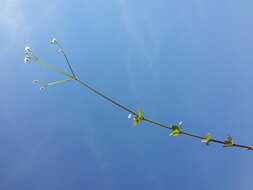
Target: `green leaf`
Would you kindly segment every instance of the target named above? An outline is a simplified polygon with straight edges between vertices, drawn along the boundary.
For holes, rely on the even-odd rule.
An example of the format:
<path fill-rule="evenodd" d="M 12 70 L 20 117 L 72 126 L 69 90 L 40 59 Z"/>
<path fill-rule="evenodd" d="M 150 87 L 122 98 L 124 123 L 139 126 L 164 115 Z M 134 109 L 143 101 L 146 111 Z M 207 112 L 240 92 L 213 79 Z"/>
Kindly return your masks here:
<path fill-rule="evenodd" d="M 138 117 L 139 120 L 143 120 L 144 119 L 142 110 L 141 109 L 137 109 L 137 113 Z"/>
<path fill-rule="evenodd" d="M 139 124 L 141 120 L 138 119 L 138 117 L 134 117 L 133 120 L 133 126 L 135 127 Z"/>
<path fill-rule="evenodd" d="M 208 133 L 201 142 L 205 143 L 207 145 L 207 147 L 212 139 L 212 135 L 209 133 Z"/>
<path fill-rule="evenodd" d="M 178 136 L 181 132 L 181 130 L 179 126 L 180 125 L 175 124 L 171 126 L 172 132 L 171 130 L 170 136 L 174 136 L 174 137 Z"/>
<path fill-rule="evenodd" d="M 233 145 L 233 140 L 231 136 L 227 136 L 229 137 L 224 141 L 224 147 L 232 147 Z"/>
<path fill-rule="evenodd" d="M 137 111 L 137 116 L 133 117 L 133 126 L 135 127 L 144 119 L 142 110 L 141 109 L 137 109 L 136 113 Z"/>
<path fill-rule="evenodd" d="M 67 77 L 71 80 L 76 80 L 76 77 L 72 76 Z"/>

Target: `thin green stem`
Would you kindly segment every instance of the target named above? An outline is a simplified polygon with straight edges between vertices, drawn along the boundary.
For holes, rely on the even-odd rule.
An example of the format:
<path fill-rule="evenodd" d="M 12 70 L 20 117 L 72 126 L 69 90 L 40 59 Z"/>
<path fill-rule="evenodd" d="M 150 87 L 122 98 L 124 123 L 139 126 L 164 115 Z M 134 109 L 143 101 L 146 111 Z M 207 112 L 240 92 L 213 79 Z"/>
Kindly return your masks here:
<path fill-rule="evenodd" d="M 113 104 L 114 105 L 124 110 L 125 110 L 125 111 L 137 116 L 137 114 L 135 112 L 128 108 L 122 105 L 111 98 L 98 91 L 94 88 L 90 86 L 86 83 L 76 78 L 75 80 L 82 86 L 87 88 L 91 91 L 95 93 L 97 95 L 107 100 Z"/>
<path fill-rule="evenodd" d="M 47 83 L 47 86 L 51 86 L 65 83 L 70 81 L 73 80 L 69 78 L 67 79 L 54 81 Z"/>
<path fill-rule="evenodd" d="M 76 77 L 76 76 L 71 65 L 71 63 L 70 63 L 66 53 L 65 52 L 65 51 L 59 42 L 56 43 L 56 45 L 61 49 L 59 49 L 62 54 L 63 54 L 65 61 L 67 64 L 71 72 L 74 77 L 75 79 Z"/>
<path fill-rule="evenodd" d="M 48 64 L 39 59 L 34 55 L 33 56 L 34 62 L 37 64 L 39 64 L 52 71 L 56 72 L 65 76 L 69 78 L 73 78 L 73 76 L 69 74 L 62 69 L 56 66 Z"/>
<path fill-rule="evenodd" d="M 86 88 L 98 96 L 103 98 L 111 103 L 115 106 L 121 109 L 138 117 L 138 114 L 134 111 L 121 104 L 114 100 L 110 97 L 107 96 L 103 93 L 97 90 L 86 83 L 77 78 L 73 71 L 72 67 L 65 53 L 60 44 L 57 44 L 62 51 L 68 66 L 72 74 L 69 74 L 60 68 L 52 65 L 47 64 L 38 59 L 33 53 L 32 56 L 35 63 L 43 65 L 45 67 L 50 70 L 54 71 L 67 77 L 68 79 L 62 81 L 58 81 L 51 83 L 52 85 L 65 82 L 69 80 L 71 80 L 75 81 L 81 85 L 81 86 Z M 157 126 L 163 128 L 170 129 L 168 130 L 173 130 L 172 126 L 165 125 L 159 122 L 154 121 L 145 117 L 144 116 L 141 120 L 149 123 L 153 126 Z M 197 135 L 187 132 L 181 130 L 179 134 L 187 136 L 194 138 L 204 140 L 205 138 L 206 137 Z M 231 147 L 236 147 L 245 149 L 249 150 L 253 150 L 253 147 L 239 144 L 232 144 Z M 211 139 L 210 142 L 226 145 L 225 141 L 215 139 Z"/>
<path fill-rule="evenodd" d="M 169 126 L 164 125 L 160 123 L 156 122 L 146 118 L 145 118 L 142 120 L 152 124 L 162 128 L 166 128 L 171 130 L 171 127 Z"/>
<path fill-rule="evenodd" d="M 76 79 L 77 82 L 82 86 L 87 88 L 93 92 L 97 95 L 107 100 L 116 106 L 123 109 L 123 110 L 132 114 L 136 116 L 138 115 L 135 112 L 119 103 L 115 101 L 111 98 L 105 95 L 94 88 L 90 86 L 84 82 L 79 79 Z M 159 127 L 164 128 L 171 130 L 172 130 L 171 126 L 168 126 L 158 122 L 152 120 L 147 118 L 143 118 L 143 121 L 147 122 Z M 206 138 L 203 136 L 196 135 L 188 132 L 182 131 L 180 131 L 180 134 L 183 135 L 188 136 L 194 138 L 200 139 L 202 140 Z M 243 148 L 250 150 L 252 150 L 253 149 L 249 146 L 237 144 L 233 144 L 232 147 L 236 147 Z M 213 139 L 209 141 L 211 142 L 225 145 L 225 141 L 217 140 L 218 139 Z"/>
<path fill-rule="evenodd" d="M 65 52 L 64 53 L 64 49 L 63 52 L 62 52 L 68 66 L 73 76 L 76 78 L 76 76 L 71 65 Z"/>

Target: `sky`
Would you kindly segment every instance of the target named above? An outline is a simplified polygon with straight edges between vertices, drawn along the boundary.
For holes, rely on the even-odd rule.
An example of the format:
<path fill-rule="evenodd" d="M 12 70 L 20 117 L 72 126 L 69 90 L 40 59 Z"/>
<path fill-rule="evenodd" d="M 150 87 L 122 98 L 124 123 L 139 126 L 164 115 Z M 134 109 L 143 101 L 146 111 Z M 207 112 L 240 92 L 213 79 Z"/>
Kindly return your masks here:
<path fill-rule="evenodd" d="M 253 2 L 249 0 L 242 1 L 230 0 L 219 1 L 195 0 L 91 0 L 56 1 L 2 0 L 0 10 L 0 64 L 1 68 L 0 83 L 0 189 L 7 190 L 81 190 L 114 189 L 131 190 L 140 189 L 153 190 L 206 189 L 204 190 L 221 189 L 239 190 L 251 188 L 253 173 L 252 152 L 238 149 L 224 149 L 221 145 L 211 144 L 207 148 L 197 140 L 183 136 L 169 137 L 169 131 L 142 122 L 136 129 L 127 118 L 128 114 L 100 98 L 73 82 L 52 87 L 43 92 L 31 82 L 35 79 L 46 82 L 65 78 L 34 64 L 25 65 L 23 51 L 25 46 L 30 46 L 35 54 L 46 62 L 67 69 L 63 58 L 49 42 L 52 37 L 57 38 L 65 48 L 74 69 L 79 78 L 131 109 L 142 108 L 145 116 L 159 122 L 169 125 L 183 120 L 182 128 L 186 131 L 204 135 L 210 132 L 215 137 L 222 140 L 231 135 L 235 142 L 248 145 L 253 144 L 252 134 L 253 60 L 253 29 L 252 25 L 253 13 Z"/>

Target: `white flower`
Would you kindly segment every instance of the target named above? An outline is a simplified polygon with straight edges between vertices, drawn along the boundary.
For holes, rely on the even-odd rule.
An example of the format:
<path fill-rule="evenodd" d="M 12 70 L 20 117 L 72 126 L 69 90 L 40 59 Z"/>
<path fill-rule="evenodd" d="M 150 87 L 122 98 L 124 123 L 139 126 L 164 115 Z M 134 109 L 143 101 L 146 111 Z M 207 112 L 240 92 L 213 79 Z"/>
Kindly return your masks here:
<path fill-rule="evenodd" d="M 128 119 L 131 119 L 132 118 L 132 114 L 129 114 L 128 117 Z"/>
<path fill-rule="evenodd" d="M 56 38 L 53 38 L 50 42 L 50 44 L 56 44 L 57 42 Z"/>
<path fill-rule="evenodd" d="M 30 52 L 31 52 L 31 48 L 28 46 L 26 46 L 25 49 L 25 51 Z"/>
<path fill-rule="evenodd" d="M 27 64 L 29 61 L 29 57 L 26 56 L 24 59 L 24 63 Z"/>
<path fill-rule="evenodd" d="M 181 126 L 183 123 L 181 120 L 178 125 Z"/>
<path fill-rule="evenodd" d="M 45 91 L 47 88 L 46 84 L 45 86 L 41 86 L 40 89 L 41 91 Z"/>
<path fill-rule="evenodd" d="M 31 48 L 28 46 L 26 46 L 24 50 L 24 52 L 27 56 L 31 51 Z"/>
<path fill-rule="evenodd" d="M 32 83 L 34 84 L 38 84 L 39 82 L 39 80 L 33 80 Z"/>

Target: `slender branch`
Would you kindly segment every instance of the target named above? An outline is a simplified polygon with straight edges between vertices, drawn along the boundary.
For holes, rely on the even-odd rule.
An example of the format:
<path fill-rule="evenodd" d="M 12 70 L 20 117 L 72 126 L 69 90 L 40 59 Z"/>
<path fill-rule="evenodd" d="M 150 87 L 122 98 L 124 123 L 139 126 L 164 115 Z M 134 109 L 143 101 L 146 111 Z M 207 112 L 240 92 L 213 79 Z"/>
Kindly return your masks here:
<path fill-rule="evenodd" d="M 65 52 L 65 51 L 59 42 L 57 40 L 56 44 L 60 49 L 59 48 L 60 51 L 63 55 L 65 59 L 65 61 L 67 64 L 71 72 L 75 79 L 76 77 L 76 76 L 71 65 L 71 63 L 70 63 L 66 53 Z"/>
<path fill-rule="evenodd" d="M 39 59 L 33 54 L 31 54 L 34 62 L 37 64 L 39 64 L 52 71 L 56 72 L 65 76 L 69 78 L 73 78 L 74 77 L 70 74 L 69 74 L 62 69 L 56 66 L 48 64 Z"/>
<path fill-rule="evenodd" d="M 53 81 L 46 84 L 49 86 L 56 85 L 65 83 L 70 81 L 73 80 L 69 78 L 68 79 Z"/>
<path fill-rule="evenodd" d="M 45 67 L 50 70 L 54 71 L 67 77 L 67 79 L 50 83 L 49 84 L 53 85 L 63 83 L 71 80 L 76 82 L 83 87 L 85 87 L 98 96 L 108 101 L 115 106 L 133 115 L 134 115 L 135 122 L 138 124 L 141 120 L 142 121 L 152 124 L 151 126 L 158 126 L 158 127 L 167 129 L 172 130 L 173 133 L 176 128 L 176 130 L 177 134 L 173 134 L 171 135 L 176 136 L 180 134 L 183 135 L 198 139 L 204 140 L 204 141 L 208 146 L 209 142 L 220 144 L 221 144 L 225 147 L 235 147 L 242 148 L 248 150 L 253 150 L 253 145 L 246 146 L 246 145 L 237 144 L 233 143 L 232 138 L 230 137 L 226 140 L 224 141 L 212 138 L 210 134 L 209 133 L 208 140 L 206 136 L 202 136 L 183 131 L 179 129 L 178 125 L 166 125 L 159 122 L 154 121 L 143 116 L 137 110 L 137 113 L 134 111 L 125 106 L 111 98 L 107 96 L 103 93 L 77 78 L 73 71 L 72 67 L 68 59 L 66 54 L 59 43 L 57 43 L 57 44 L 60 49 L 71 72 L 71 74 L 70 74 L 66 72 L 62 69 L 58 67 L 51 65 L 45 63 L 38 59 L 31 51 L 30 47 L 26 47 L 25 50 L 25 56 L 24 63 L 28 63 L 30 56 L 35 63 L 43 65 Z M 56 43 L 56 40 L 54 39 L 53 43 Z"/>
<path fill-rule="evenodd" d="M 76 76 L 69 61 L 67 56 L 65 52 L 64 51 L 63 49 L 63 53 L 62 51 L 64 58 L 65 56 L 65 59 L 70 70 L 73 76 L 76 78 Z"/>
<path fill-rule="evenodd" d="M 164 125 L 160 123 L 156 122 L 146 118 L 144 118 L 143 121 L 145 121 L 149 123 L 153 124 L 160 127 L 170 129 L 171 131 L 171 127 L 169 126 Z"/>
<path fill-rule="evenodd" d="M 87 88 L 93 92 L 97 95 L 107 100 L 116 106 L 124 110 L 125 111 L 130 113 L 136 116 L 138 114 L 128 108 L 119 103 L 115 101 L 111 98 L 105 95 L 94 88 L 90 86 L 84 82 L 79 79 L 76 79 L 77 82 L 82 85 L 82 86 Z M 142 120 L 144 121 L 152 124 L 159 127 L 164 128 L 171 130 L 172 130 L 172 127 L 170 126 L 165 125 L 161 123 L 157 122 L 147 118 L 143 118 Z M 180 134 L 194 138 L 200 139 L 202 140 L 206 138 L 203 136 L 196 135 L 188 132 L 182 131 L 180 131 Z M 246 149 L 251 150 L 253 149 L 251 148 L 253 147 L 244 145 L 236 144 L 232 144 L 232 147 L 237 147 Z M 210 142 L 217 143 L 217 144 L 221 144 L 225 145 L 226 144 L 225 141 L 223 141 L 215 139 L 211 139 Z"/>
<path fill-rule="evenodd" d="M 137 114 L 135 112 L 128 108 L 122 105 L 111 98 L 98 91 L 94 88 L 90 86 L 84 82 L 76 78 L 75 80 L 82 86 L 87 88 L 91 91 L 95 93 L 97 95 L 107 100 L 113 104 L 114 105 L 124 110 L 125 110 L 125 111 L 137 116 Z"/>

